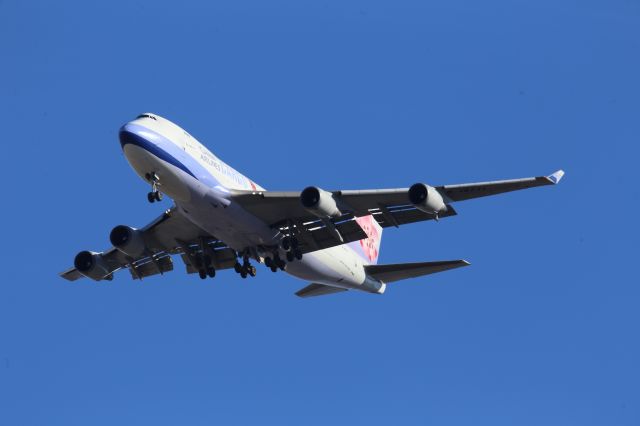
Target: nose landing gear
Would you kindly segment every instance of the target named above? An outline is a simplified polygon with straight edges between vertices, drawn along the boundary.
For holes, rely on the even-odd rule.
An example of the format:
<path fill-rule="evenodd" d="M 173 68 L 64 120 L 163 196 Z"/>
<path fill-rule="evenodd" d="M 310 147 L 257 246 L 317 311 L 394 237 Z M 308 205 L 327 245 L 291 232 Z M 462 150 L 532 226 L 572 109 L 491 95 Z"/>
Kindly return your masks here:
<path fill-rule="evenodd" d="M 150 203 L 156 202 L 156 201 L 160 202 L 163 198 L 162 193 L 158 190 L 159 182 L 159 177 L 154 173 L 147 173 L 145 176 L 146 180 L 150 182 L 152 186 L 152 191 L 147 194 L 147 198 Z"/>
<path fill-rule="evenodd" d="M 154 202 L 158 201 L 158 202 L 162 200 L 162 194 L 158 191 L 152 191 L 147 194 L 147 198 L 150 203 L 154 203 Z"/>

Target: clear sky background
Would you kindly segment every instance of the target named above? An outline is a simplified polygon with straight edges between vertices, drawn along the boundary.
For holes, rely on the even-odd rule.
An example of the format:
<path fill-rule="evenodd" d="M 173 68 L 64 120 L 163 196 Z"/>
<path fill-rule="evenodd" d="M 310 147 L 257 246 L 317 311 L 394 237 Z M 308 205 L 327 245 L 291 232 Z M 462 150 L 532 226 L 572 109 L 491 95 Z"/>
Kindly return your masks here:
<path fill-rule="evenodd" d="M 0 425 L 234 425 L 257 424 L 298 425 L 640 425 L 640 283 L 637 272 L 639 229 L 638 145 L 640 129 L 640 3 L 631 0 L 318 2 L 282 1 L 185 2 L 165 1 L 51 2 L 3 0 L 0 4 L 0 126 L 2 130 L 2 229 L 0 296 Z M 257 279 L 243 280 L 229 270 L 206 282 L 185 274 L 181 264 L 169 275 L 133 282 L 126 271 L 111 283 L 67 282 L 57 276 L 81 249 L 107 249 L 109 229 L 120 223 L 141 227 L 171 204 L 147 204 L 147 186 L 131 170 L 116 139 L 119 126 L 144 111 L 159 113 L 184 127 L 221 158 L 268 189 L 299 190 L 309 185 L 347 189 L 409 186 L 419 180 L 435 185 L 548 174 L 562 167 L 568 172 L 560 186 L 459 203 L 457 218 L 385 230 L 380 262 L 384 263 L 465 258 L 472 267 L 391 285 L 384 296 L 353 293 L 303 300 L 292 294 L 307 283 L 260 268 Z"/>

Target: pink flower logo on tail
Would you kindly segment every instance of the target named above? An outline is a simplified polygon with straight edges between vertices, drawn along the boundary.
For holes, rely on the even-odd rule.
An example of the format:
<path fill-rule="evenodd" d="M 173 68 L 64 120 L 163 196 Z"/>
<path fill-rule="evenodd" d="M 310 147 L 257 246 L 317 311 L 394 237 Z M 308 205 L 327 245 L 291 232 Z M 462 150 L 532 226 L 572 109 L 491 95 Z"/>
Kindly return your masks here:
<path fill-rule="evenodd" d="M 372 215 L 360 217 L 355 219 L 368 237 L 359 241 L 361 247 L 364 255 L 371 263 L 376 263 L 379 255 L 379 251 L 381 240 L 382 229 Z"/>

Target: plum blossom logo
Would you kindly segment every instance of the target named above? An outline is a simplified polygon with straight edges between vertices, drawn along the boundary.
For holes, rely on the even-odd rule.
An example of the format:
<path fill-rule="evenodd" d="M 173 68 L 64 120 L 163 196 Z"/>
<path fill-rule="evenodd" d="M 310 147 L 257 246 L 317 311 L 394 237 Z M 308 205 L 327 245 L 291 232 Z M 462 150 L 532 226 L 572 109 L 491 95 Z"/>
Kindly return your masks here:
<path fill-rule="evenodd" d="M 359 241 L 365 256 L 371 262 L 375 262 L 377 259 L 379 254 L 380 238 L 381 237 L 378 224 L 373 222 L 376 220 L 370 215 L 356 218 L 356 221 L 367 235 L 367 238 Z"/>

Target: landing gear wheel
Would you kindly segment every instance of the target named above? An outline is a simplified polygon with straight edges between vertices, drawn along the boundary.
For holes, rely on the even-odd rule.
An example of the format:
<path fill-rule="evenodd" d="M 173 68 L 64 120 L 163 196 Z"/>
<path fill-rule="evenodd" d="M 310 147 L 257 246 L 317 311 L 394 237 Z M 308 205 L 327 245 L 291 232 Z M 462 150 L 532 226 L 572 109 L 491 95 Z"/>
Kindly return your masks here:
<path fill-rule="evenodd" d="M 255 267 L 254 266 L 250 266 L 248 269 L 248 273 L 251 277 L 255 277 L 257 272 Z"/>
<path fill-rule="evenodd" d="M 286 253 L 286 258 L 288 262 L 292 262 L 293 261 L 295 257 L 293 252 L 290 251 Z"/>
<path fill-rule="evenodd" d="M 241 274 L 244 274 L 246 278 L 247 275 L 255 276 L 251 274 L 251 271 L 255 269 L 248 261 L 245 261 L 242 266 L 241 270 Z"/>
<path fill-rule="evenodd" d="M 272 259 L 268 257 L 266 257 L 264 261 L 265 265 L 266 266 L 270 268 L 272 267 L 273 263 Z"/>
<path fill-rule="evenodd" d="M 243 279 L 246 279 L 247 277 L 247 272 L 243 271 L 240 274 Z"/>
<path fill-rule="evenodd" d="M 278 268 L 278 267 L 274 265 L 273 264 L 270 268 L 272 272 L 275 272 L 273 273 L 277 272 Z"/>
<path fill-rule="evenodd" d="M 203 280 L 207 278 L 207 272 L 205 270 L 201 269 L 198 271 L 200 279 L 204 279 Z"/>
<path fill-rule="evenodd" d="M 158 202 L 162 200 L 162 194 L 158 191 L 159 181 L 159 177 L 154 173 L 146 173 L 145 178 L 151 185 L 151 192 L 148 193 L 147 196 L 148 201 L 151 203 L 158 201 Z"/>
<path fill-rule="evenodd" d="M 301 250 L 297 248 L 295 248 L 293 253 L 296 259 L 298 260 L 302 260 L 303 256 L 303 254 Z"/>
<path fill-rule="evenodd" d="M 284 272 L 284 268 L 286 264 L 279 256 L 276 252 L 273 259 L 272 271 L 274 267 L 277 269 L 283 270 Z"/>
<path fill-rule="evenodd" d="M 234 269 L 236 273 L 240 273 L 242 272 L 242 268 L 241 264 L 236 262 L 234 266 Z"/>
<path fill-rule="evenodd" d="M 210 266 L 207 270 L 207 274 L 210 278 L 214 278 L 216 274 L 216 272 L 215 268 L 211 267 Z"/>

